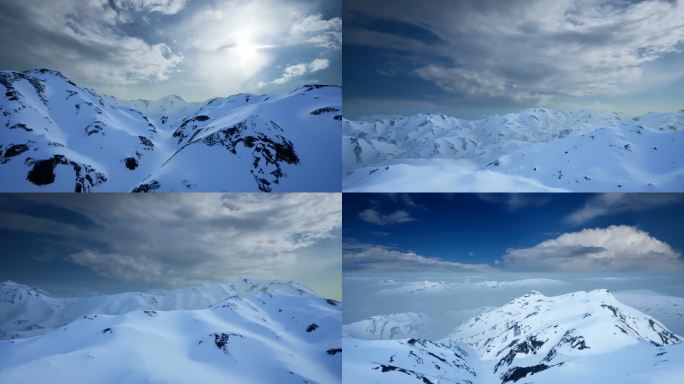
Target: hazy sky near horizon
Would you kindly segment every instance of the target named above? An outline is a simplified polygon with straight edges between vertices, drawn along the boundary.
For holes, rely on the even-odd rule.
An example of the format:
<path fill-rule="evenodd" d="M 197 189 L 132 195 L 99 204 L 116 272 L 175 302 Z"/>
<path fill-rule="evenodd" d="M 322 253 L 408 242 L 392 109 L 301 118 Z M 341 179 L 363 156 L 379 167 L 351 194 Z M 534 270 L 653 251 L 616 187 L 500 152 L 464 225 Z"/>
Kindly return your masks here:
<path fill-rule="evenodd" d="M 193 101 L 201 101 L 242 92 L 259 93 L 283 93 L 307 83 L 341 84 L 341 33 L 340 2 L 324 0 L 87 0 L 3 0 L 0 4 L 0 70 L 21 70 L 46 68 L 60 71 L 82 86 L 125 99 L 155 99 L 174 94 Z"/>
<path fill-rule="evenodd" d="M 229 194 L 137 194 L 5 194 L 0 197 L 0 244 L 4 245 L 0 259 L 0 281 L 11 280 L 61 294 L 136 291 L 157 288 L 181 287 L 212 282 L 228 282 L 244 278 L 292 280 L 306 284 L 323 296 L 341 298 L 341 194 L 261 194 L 251 193 Z"/>
<path fill-rule="evenodd" d="M 357 194 L 343 195 L 343 267 L 345 271 L 365 270 L 384 271 L 440 271 L 486 273 L 500 271 L 608 272 L 643 271 L 678 271 L 684 274 L 683 241 L 680 228 L 684 227 L 684 197 L 679 194 L 653 194 L 649 193 L 569 194 L 540 193 L 526 194 Z"/>
<path fill-rule="evenodd" d="M 674 111 L 684 108 L 684 0 L 458 0 L 382 0 L 378 1 L 348 0 L 343 3 L 344 63 L 343 67 L 345 116 L 352 119 L 376 115 L 408 115 L 418 113 L 443 113 L 467 119 L 473 119 L 493 114 L 515 112 L 531 107 L 545 107 L 561 109 L 588 109 L 626 113 L 632 115 L 653 111 Z"/>

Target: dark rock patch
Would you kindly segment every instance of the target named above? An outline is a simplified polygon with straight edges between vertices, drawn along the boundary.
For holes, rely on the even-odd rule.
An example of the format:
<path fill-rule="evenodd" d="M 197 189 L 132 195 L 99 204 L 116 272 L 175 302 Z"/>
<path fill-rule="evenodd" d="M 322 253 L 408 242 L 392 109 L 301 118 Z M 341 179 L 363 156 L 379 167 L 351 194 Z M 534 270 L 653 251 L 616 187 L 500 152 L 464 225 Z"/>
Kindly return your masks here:
<path fill-rule="evenodd" d="M 0 154 L 2 154 L 0 158 L 0 163 L 4 164 L 8 162 L 11 158 L 19 155 L 29 150 L 31 148 L 25 144 L 15 144 L 8 146 L 5 150 L 3 155 L 1 149 Z"/>
<path fill-rule="evenodd" d="M 528 354 L 535 353 L 540 347 L 544 345 L 544 341 L 539 340 L 534 336 L 529 336 L 528 338 L 512 347 L 508 352 L 495 366 L 494 372 L 497 372 L 499 368 L 505 364 L 510 366 L 512 362 L 517 354 Z"/>
<path fill-rule="evenodd" d="M 310 114 L 313 115 L 320 115 L 326 113 L 332 113 L 341 111 L 338 109 L 340 108 L 332 107 L 324 107 L 313 110 Z"/>
<path fill-rule="evenodd" d="M 34 130 L 31 128 L 27 127 L 27 125 L 23 123 L 18 123 L 9 127 L 9 129 L 22 129 L 28 132 L 32 132 Z"/>
<path fill-rule="evenodd" d="M 46 160 L 41 160 L 34 163 L 33 168 L 29 171 L 27 175 L 27 180 L 38 186 L 52 184 L 55 179 L 54 168 L 59 162 L 52 159 L 48 159 Z"/>
<path fill-rule="evenodd" d="M 534 366 L 524 367 L 515 367 L 510 369 L 500 377 L 502 381 L 502 384 L 509 382 L 515 382 L 529 375 L 533 375 L 554 366 L 550 366 L 545 364 L 539 364 Z"/>
<path fill-rule="evenodd" d="M 342 348 L 331 348 L 326 351 L 326 353 L 330 355 L 334 355 L 342 352 Z"/>
<path fill-rule="evenodd" d="M 132 157 L 128 157 L 124 159 L 125 166 L 130 170 L 135 170 L 138 166 L 138 161 L 136 158 Z"/>
<path fill-rule="evenodd" d="M 67 158 L 63 155 L 53 155 L 53 157 L 48 159 L 38 160 L 27 158 L 25 163 L 32 167 L 27 176 L 27 180 L 38 186 L 47 185 L 53 183 L 55 179 L 54 169 L 58 165 L 67 165 L 72 167 L 75 173 L 75 179 L 74 192 L 89 192 L 91 188 L 107 181 L 106 175 L 96 171 L 91 165 L 77 163 Z"/>
<path fill-rule="evenodd" d="M 339 305 L 339 301 L 338 301 L 331 299 L 325 299 L 325 300 L 329 305 L 333 306 L 337 306 Z"/>
<path fill-rule="evenodd" d="M 238 145 L 242 144 L 245 148 L 252 150 L 253 159 L 251 172 L 260 190 L 264 192 L 272 192 L 272 184 L 279 184 L 280 180 L 285 174 L 282 168 L 283 163 L 294 165 L 299 164 L 299 158 L 294 149 L 292 142 L 279 135 L 270 136 L 259 132 L 247 135 L 245 131 L 254 131 L 256 127 L 254 122 L 250 122 L 250 126 L 244 121 L 233 126 L 213 133 L 203 138 L 202 142 L 209 146 L 221 145 L 232 153 L 237 154 Z M 279 131 L 283 130 L 276 123 L 269 121 L 267 128 Z"/>
<path fill-rule="evenodd" d="M 155 180 L 151 181 L 153 182 L 141 184 L 134 188 L 131 192 L 136 193 L 146 193 L 153 192 L 159 189 L 161 186 L 159 182 Z"/>
<path fill-rule="evenodd" d="M 154 145 L 152 141 L 148 138 L 144 136 L 139 136 L 140 143 L 147 148 L 144 149 L 148 150 L 154 147 Z"/>
<path fill-rule="evenodd" d="M 104 128 L 106 124 L 103 122 L 98 120 L 94 122 L 85 127 L 84 131 L 87 136 L 90 136 L 94 134 L 99 134 L 104 136 L 105 135 Z"/>
<path fill-rule="evenodd" d="M 214 343 L 218 349 L 221 349 L 224 353 L 228 354 L 228 344 L 230 337 L 238 337 L 243 338 L 242 334 L 232 333 L 215 333 L 210 336 L 214 336 Z"/>

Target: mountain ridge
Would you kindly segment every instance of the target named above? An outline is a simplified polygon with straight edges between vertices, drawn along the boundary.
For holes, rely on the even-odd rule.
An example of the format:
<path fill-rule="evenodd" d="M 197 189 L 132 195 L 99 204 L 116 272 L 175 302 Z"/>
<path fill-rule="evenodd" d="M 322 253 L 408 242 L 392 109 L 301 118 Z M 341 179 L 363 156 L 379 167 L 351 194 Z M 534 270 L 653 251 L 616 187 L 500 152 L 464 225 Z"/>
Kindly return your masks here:
<path fill-rule="evenodd" d="M 534 108 L 517 113 L 492 116 L 476 120 L 464 120 L 441 114 L 421 114 L 383 119 L 355 121 L 345 120 L 343 130 L 343 166 L 346 172 L 342 188 L 346 191 L 504 191 L 518 190 L 525 191 L 667 191 L 684 189 L 684 158 L 681 154 L 681 143 L 684 139 L 684 110 L 668 113 L 651 113 L 632 118 L 616 113 L 581 110 L 571 111 Z"/>
<path fill-rule="evenodd" d="M 30 70 L 24 72 L 0 71 L 0 84 L 5 88 L 5 97 L 0 101 L 1 123 L 6 130 L 0 145 L 0 176 L 3 191 L 138 191 L 331 191 L 338 190 L 341 177 L 339 172 L 341 117 L 341 88 L 334 86 L 304 86 L 284 95 L 261 95 L 241 94 L 194 103 L 170 96 L 156 101 L 140 100 L 128 101 L 98 94 L 92 90 L 80 87 L 59 72 L 48 70 Z M 191 142 L 179 143 L 173 134 L 182 131 Z M 206 133 L 221 131 L 224 137 L 205 140 Z M 230 129 L 241 125 L 252 127 L 239 133 Z M 291 154 L 282 156 L 286 147 Z"/>
<path fill-rule="evenodd" d="M 593 382 L 606 375 L 632 383 L 644 382 L 643 378 L 662 370 L 666 372 L 671 380 L 684 372 L 678 363 L 684 359 L 684 349 L 681 336 L 675 335 L 655 319 L 621 303 L 608 290 L 595 290 L 587 292 L 581 291 L 548 298 L 536 290 L 515 299 L 503 306 L 481 314 L 459 325 L 449 337 L 434 341 L 414 338 L 393 340 L 362 340 L 345 335 L 343 343 L 346 351 L 344 374 L 352 378 L 371 375 L 376 382 L 467 383 L 512 383 L 524 379 L 526 383 Z M 613 364 L 621 359 L 637 362 L 632 365 L 601 366 L 607 362 Z"/>

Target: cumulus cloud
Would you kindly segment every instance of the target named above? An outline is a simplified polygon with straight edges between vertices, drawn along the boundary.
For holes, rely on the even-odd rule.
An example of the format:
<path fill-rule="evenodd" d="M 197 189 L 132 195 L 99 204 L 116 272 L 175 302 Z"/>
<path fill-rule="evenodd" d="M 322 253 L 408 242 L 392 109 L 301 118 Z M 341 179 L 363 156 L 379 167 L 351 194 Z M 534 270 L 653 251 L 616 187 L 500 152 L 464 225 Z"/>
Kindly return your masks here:
<path fill-rule="evenodd" d="M 68 220 L 31 214 L 1 215 L 0 228 L 56 236 L 78 250 L 64 256 L 65 260 L 87 268 L 99 275 L 126 281 L 143 281 L 180 285 L 209 281 L 227 281 L 245 277 L 306 280 L 306 275 L 327 274 L 329 279 L 335 279 L 334 270 L 339 269 L 340 258 L 341 198 L 340 194 L 303 194 L 290 193 L 275 195 L 251 194 L 165 194 L 153 196 L 137 195 L 46 196 L 19 196 L 12 203 L 17 206 L 47 205 L 81 219 L 88 225 L 77 225 Z"/>
<path fill-rule="evenodd" d="M 274 84 L 284 84 L 289 82 L 295 78 L 308 74 L 317 72 L 329 68 L 329 60 L 325 59 L 315 59 L 309 63 L 302 63 L 286 67 L 283 72 L 282 76 L 270 82 Z M 267 84 L 262 82 L 259 86 L 263 86 Z"/>
<path fill-rule="evenodd" d="M 679 194 L 626 193 L 608 193 L 598 195 L 588 200 L 583 206 L 566 217 L 566 221 L 578 225 L 600 217 L 626 212 L 639 211 L 651 209 L 656 207 L 670 205 L 684 200 Z"/>
<path fill-rule="evenodd" d="M 410 222 L 415 220 L 407 211 L 403 210 L 398 210 L 388 214 L 383 214 L 378 211 L 374 209 L 369 208 L 359 213 L 359 217 L 363 220 L 370 223 L 378 225 L 386 225 Z"/>
<path fill-rule="evenodd" d="M 477 100 L 506 99 L 514 103 L 547 103 L 559 97 L 580 97 L 623 94 L 631 87 L 640 84 L 646 75 L 646 65 L 674 52 L 679 52 L 684 41 L 684 1 L 650 0 L 634 2 L 622 1 L 588 0 L 482 2 L 478 1 L 432 1 L 428 6 L 420 2 L 397 0 L 390 8 L 383 4 L 370 5 L 362 1 L 350 1 L 345 4 L 351 17 L 364 15 L 358 19 L 377 18 L 408 23 L 414 27 L 397 31 L 372 30 L 363 23 L 351 22 L 348 34 L 350 43 L 402 51 L 416 63 L 412 73 L 425 80 L 432 82 L 448 92 Z M 421 39 L 419 34 L 406 32 L 416 29 L 416 25 L 440 39 L 438 43 Z"/>
<path fill-rule="evenodd" d="M 585 229 L 581 231 L 564 234 L 554 239 L 544 241 L 531 248 L 508 249 L 504 256 L 504 261 L 508 266 L 519 269 L 540 270 L 579 271 L 663 270 L 682 269 L 684 265 L 681 255 L 667 244 L 634 227 L 622 225 L 603 228 Z"/>
<path fill-rule="evenodd" d="M 493 268 L 485 264 L 470 264 L 444 260 L 439 258 L 423 256 L 411 251 L 402 251 L 382 246 L 372 245 L 347 245 L 343 255 L 343 264 L 346 269 L 403 270 L 418 270 L 434 268 L 443 270 L 462 271 L 492 271 Z"/>

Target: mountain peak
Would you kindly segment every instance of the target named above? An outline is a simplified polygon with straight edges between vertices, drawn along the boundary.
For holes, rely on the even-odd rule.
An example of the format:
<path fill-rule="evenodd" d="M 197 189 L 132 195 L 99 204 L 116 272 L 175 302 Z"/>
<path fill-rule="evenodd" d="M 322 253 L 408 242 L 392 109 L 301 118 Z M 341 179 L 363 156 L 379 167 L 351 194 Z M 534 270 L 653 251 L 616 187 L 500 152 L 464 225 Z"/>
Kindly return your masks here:
<path fill-rule="evenodd" d="M 46 75 L 61 78 L 61 79 L 69 81 L 69 78 L 59 71 L 44 68 L 40 68 L 38 69 L 32 69 L 21 72 L 22 73 L 26 75 L 37 77 L 44 77 L 40 75 Z"/>

